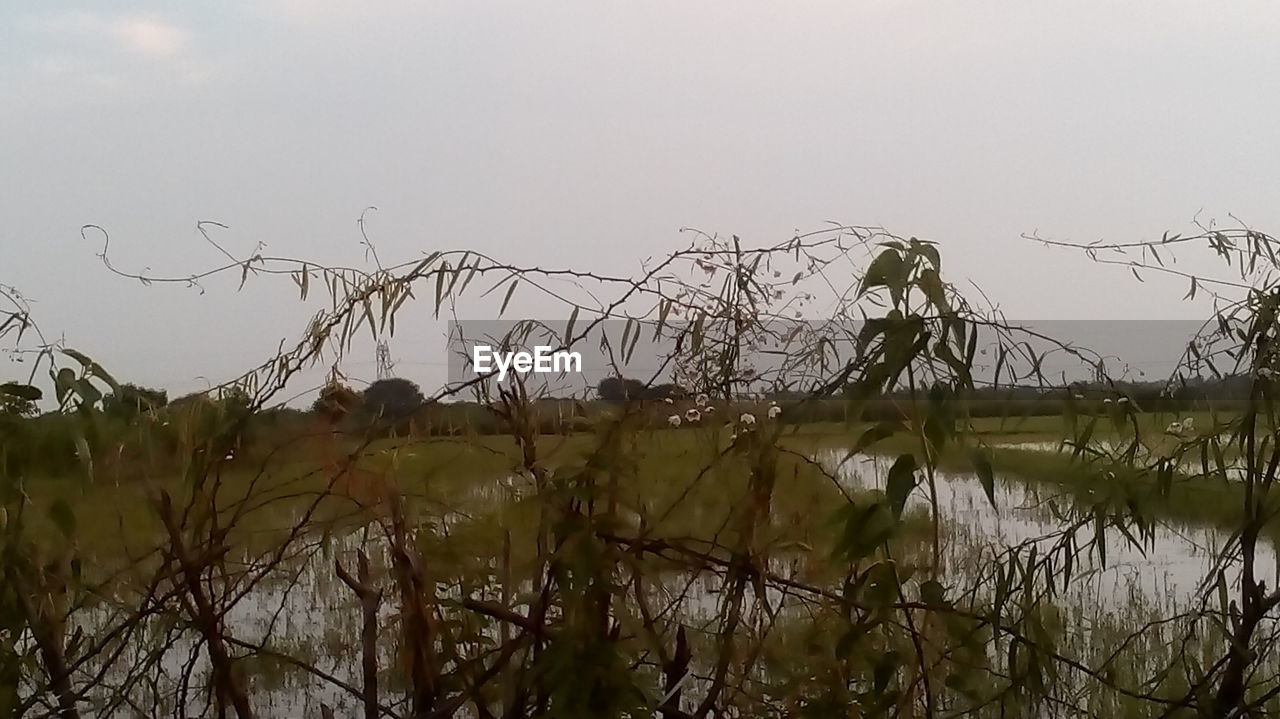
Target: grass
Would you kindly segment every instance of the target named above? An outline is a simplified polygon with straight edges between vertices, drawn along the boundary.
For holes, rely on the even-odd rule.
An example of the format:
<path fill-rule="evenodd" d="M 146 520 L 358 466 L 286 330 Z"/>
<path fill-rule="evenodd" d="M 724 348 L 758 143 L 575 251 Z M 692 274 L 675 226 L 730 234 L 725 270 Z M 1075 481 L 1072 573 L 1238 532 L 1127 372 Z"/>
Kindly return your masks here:
<path fill-rule="evenodd" d="M 631 437 L 627 463 L 605 458 L 609 471 L 592 468 L 597 483 L 617 486 L 615 496 L 631 522 L 643 517 L 648 528 L 665 536 L 732 539 L 734 500 L 746 495 L 747 468 L 740 453 L 726 453 L 728 428 L 685 428 L 642 431 Z M 394 483 L 421 515 L 466 518 L 471 530 L 457 530 L 476 552 L 506 525 L 519 536 L 521 526 L 533 526 L 537 519 L 491 494 L 519 466 L 520 452 L 513 438 L 503 435 L 376 441 L 361 450 L 355 465 L 363 475 L 383 477 Z M 969 431 L 980 441 L 992 446 L 993 465 L 999 474 L 1025 481 L 1055 483 L 1074 495 L 1079 503 L 1120 508 L 1135 502 L 1152 517 L 1233 526 L 1243 502 L 1240 487 L 1181 475 L 1167 494 L 1157 493 L 1153 481 L 1130 477 L 1107 479 L 1104 468 L 1058 453 L 1022 449 L 1008 444 L 1059 441 L 1064 435 L 1063 419 L 1055 416 L 974 418 Z M 161 530 L 151 499 L 163 489 L 180 501 L 190 499 L 194 490 L 172 475 L 118 482 L 84 482 L 66 478 L 36 482 L 31 527 L 42 535 L 57 537 L 58 531 L 45 513 L 57 500 L 65 501 L 77 519 L 75 539 L 83 553 L 103 561 L 138 555 L 153 545 Z M 234 460 L 223 464 L 216 483 L 222 505 L 253 495 L 255 507 L 245 515 L 239 542 L 249 547 L 265 547 L 325 490 L 334 473 L 315 458 L 323 452 L 305 443 L 268 461 Z M 844 502 L 840 489 L 802 458 L 819 448 L 849 446 L 864 428 L 836 423 L 814 423 L 785 428 L 773 499 L 772 544 L 822 546 L 830 531 L 823 519 Z M 597 441 L 593 434 L 543 435 L 538 440 L 539 463 L 558 478 L 581 472 Z M 319 519 L 363 523 L 369 517 L 348 500 L 333 497 L 320 503 Z M 918 438 L 901 435 L 876 443 L 872 451 L 889 454 L 919 450 Z M 1140 428 L 1145 441 L 1156 443 L 1172 415 L 1141 415 Z M 968 453 L 950 450 L 941 457 L 942 468 L 961 472 L 970 469 Z M 1195 415 L 1197 427 L 1209 427 L 1223 418 L 1204 413 Z M 1109 421 L 1102 421 L 1095 439 L 1118 436 Z M 357 451 L 346 444 L 337 454 Z"/>
<path fill-rule="evenodd" d="M 514 575 L 520 577 L 531 559 L 541 503 L 512 497 L 529 495 L 527 486 L 508 490 L 504 481 L 521 463 L 519 448 L 510 436 L 375 441 L 359 453 L 358 470 L 391 479 L 408 498 L 410 510 L 435 526 L 418 545 L 437 579 L 447 582 L 489 582 L 508 534 Z M 729 430 L 722 427 L 648 430 L 627 437 L 622 450 L 601 450 L 599 438 L 586 433 L 538 438 L 537 453 L 553 484 L 568 492 L 588 476 L 596 487 L 611 489 L 632 532 L 643 526 L 659 536 L 735 542 L 736 522 L 749 495 L 750 467 L 742 452 L 726 452 Z M 1238 486 L 1182 476 L 1162 495 L 1151 480 L 1125 475 L 1109 478 L 1104 467 L 1084 463 L 1066 454 L 1020 448 L 1010 443 L 1057 441 L 1064 436 L 1059 417 L 977 418 L 970 429 L 977 439 L 992 446 L 993 463 L 1001 479 L 1054 484 L 1085 506 L 1120 509 L 1136 498 L 1151 517 L 1231 525 L 1242 502 Z M 787 428 L 777 462 L 769 533 L 758 541 L 783 556 L 794 547 L 812 548 L 794 555 L 813 559 L 805 569 L 810 578 L 829 579 L 840 569 L 827 559 L 834 530 L 826 520 L 845 501 L 842 491 L 805 458 L 821 448 L 849 447 L 865 427 L 817 423 Z M 34 498 L 41 513 L 58 500 L 66 501 L 79 520 L 74 539 L 86 556 L 105 568 L 154 544 L 160 530 L 149 498 L 161 489 L 185 500 L 194 490 L 173 475 L 120 482 L 83 483 L 67 478 L 39 482 Z M 247 550 L 270 547 L 326 485 L 331 474 L 311 447 L 266 462 L 246 458 L 225 463 L 217 488 L 227 500 L 252 495 L 257 501 L 232 543 Z M 1134 606 L 1112 616 L 1093 605 L 1063 607 L 1070 620 L 1055 630 L 1068 653 L 1102 662 L 1120 641 L 1155 617 L 1153 606 Z M 1137 655 L 1149 658 L 1120 676 L 1125 683 L 1137 683 L 1173 657 L 1165 652 L 1176 638 L 1175 627 L 1159 625 L 1145 633 Z M 322 501 L 316 529 L 359 525 L 371 516 L 339 497 Z M 806 647 L 835 641 L 819 632 L 769 647 L 775 660 L 787 668 L 804 660 Z M 328 648 L 302 631 L 297 649 L 346 656 L 351 633 L 344 629 Z M 915 437 L 897 437 L 875 444 L 874 451 L 887 454 L 919 450 Z M 1139 427 L 1145 441 L 1157 444 L 1170 417 L 1145 417 Z M 941 457 L 943 469 L 966 471 L 970 460 L 964 451 L 952 450 Z M 1102 692 L 1100 714 L 1114 712 L 1127 699 Z M 925 517 L 910 516 L 907 537 L 924 537 Z M 41 517 L 35 530 L 56 537 L 54 523 Z M 1212 427 L 1211 416 L 1196 416 L 1197 426 Z M 1104 425 L 1098 439 L 1121 436 Z M 1078 629 L 1088 621 L 1097 625 L 1086 635 Z M 1205 645 L 1205 657 L 1214 656 L 1219 647 Z M 260 666 L 254 673 L 269 674 L 278 669 Z"/>
<path fill-rule="evenodd" d="M 315 459 L 319 453 L 312 448 L 263 460 L 229 460 L 199 491 L 175 475 L 144 477 L 118 482 L 64 477 L 33 482 L 27 526 L 43 539 L 58 540 L 61 533 L 49 516 L 52 505 L 64 502 L 76 519 L 73 538 L 81 553 L 104 564 L 141 555 L 154 546 L 162 531 L 153 500 L 161 491 L 169 493 L 179 507 L 201 492 L 217 491 L 221 507 L 234 506 L 248 496 L 253 500 L 232 540 L 240 546 L 266 548 L 327 490 L 336 470 Z M 631 522 L 643 515 L 652 528 L 668 536 L 732 537 L 734 502 L 745 493 L 748 473 L 741 453 L 726 453 L 729 429 L 701 429 L 644 431 L 631 439 L 625 462 L 603 457 L 609 471 L 589 467 L 598 485 L 616 484 L 618 502 Z M 510 436 L 484 435 L 474 437 L 376 441 L 361 449 L 348 444 L 333 453 L 357 452 L 355 474 L 394 483 L 419 516 L 469 520 L 454 540 L 462 545 L 482 534 L 490 544 L 502 525 L 517 534 L 537 523 L 532 509 L 497 499 L 500 480 L 519 470 L 520 449 Z M 779 457 L 773 519 L 781 529 L 769 541 L 815 544 L 826 528 L 813 517 L 824 517 L 843 502 L 839 490 L 803 457 L 817 443 L 839 442 L 848 435 L 837 425 L 805 427 L 782 442 L 795 451 Z M 597 442 L 593 435 L 582 433 L 563 436 L 544 435 L 537 440 L 538 462 L 560 481 L 582 471 Z M 317 510 L 318 521 L 361 525 L 371 516 L 343 496 L 320 500 Z"/>

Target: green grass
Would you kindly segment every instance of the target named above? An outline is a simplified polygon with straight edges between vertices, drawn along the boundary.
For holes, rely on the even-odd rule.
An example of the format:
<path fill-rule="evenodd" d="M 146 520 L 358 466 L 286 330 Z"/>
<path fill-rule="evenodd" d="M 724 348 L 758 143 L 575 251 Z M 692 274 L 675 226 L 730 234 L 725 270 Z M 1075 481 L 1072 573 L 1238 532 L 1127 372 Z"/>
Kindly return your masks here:
<path fill-rule="evenodd" d="M 667 536 L 686 536 L 731 541 L 736 526 L 731 520 L 736 500 L 745 494 L 749 473 L 741 452 L 726 453 L 728 428 L 643 431 L 629 438 L 624 462 L 603 454 L 596 462 L 609 470 L 593 469 L 595 482 L 599 487 L 616 486 L 616 499 L 632 523 L 642 516 L 652 529 Z M 505 526 L 517 536 L 536 525 L 535 508 L 497 500 L 492 492 L 503 478 L 521 469 L 521 452 L 513 438 L 497 434 L 461 438 L 432 438 L 406 441 L 380 440 L 360 449 L 351 443 L 340 451 L 358 453 L 357 472 L 392 482 L 418 515 L 467 519 L 453 540 L 480 552 L 479 541 L 489 545 Z M 198 491 L 177 476 L 159 476 L 117 482 L 66 477 L 33 482 L 27 525 L 42 539 L 58 540 L 61 534 L 47 515 L 52 504 L 65 501 L 76 517 L 74 540 L 83 554 L 105 564 L 146 553 L 163 533 L 153 502 L 162 491 L 183 507 Z M 228 461 L 199 491 L 218 493 L 219 506 L 232 509 L 249 497 L 250 504 L 231 539 L 238 546 L 266 548 L 326 491 L 335 471 L 305 451 L 263 462 L 249 459 Z M 775 533 L 767 542 L 817 544 L 827 528 L 813 519 L 827 516 L 844 501 L 836 486 L 802 457 L 818 443 L 839 443 L 848 437 L 839 426 L 806 427 L 782 441 L 795 452 L 780 457 L 773 502 Z M 541 437 L 537 441 L 538 464 L 560 481 L 579 471 L 598 443 L 592 434 Z M 359 525 L 375 515 L 342 496 L 320 500 L 315 524 Z"/>
<path fill-rule="evenodd" d="M 728 428 L 642 430 L 627 438 L 626 463 L 604 456 L 600 460 L 609 471 L 594 469 L 596 485 L 616 487 L 615 497 L 631 523 L 641 517 L 654 534 L 733 541 L 735 502 L 746 495 L 749 472 L 741 453 L 725 453 Z M 502 526 L 518 535 L 536 525 L 534 511 L 482 493 L 519 468 L 521 452 L 513 438 L 499 434 L 467 437 L 377 441 L 362 449 L 356 466 L 362 471 L 390 479 L 422 516 L 453 516 L 459 545 L 487 553 Z M 1060 454 L 995 445 L 992 460 L 998 474 L 1024 481 L 1055 483 L 1084 503 L 1125 507 L 1134 501 L 1152 517 L 1230 526 L 1239 519 L 1240 487 L 1180 476 L 1168 494 L 1156 493 L 1153 481 L 1129 477 L 1107 479 L 1104 468 Z M 34 483 L 31 527 L 40 534 L 56 538 L 58 532 L 44 514 L 57 499 L 67 502 L 78 520 L 74 538 L 83 553 L 103 561 L 140 555 L 153 545 L 162 531 L 151 500 L 162 490 L 183 504 L 195 491 L 175 476 L 92 482 L 63 478 Z M 316 451 L 303 448 L 265 463 L 248 459 L 228 462 L 206 489 L 217 488 L 221 507 L 252 496 L 253 509 L 244 515 L 236 541 L 247 547 L 267 547 L 326 489 L 333 473 L 316 460 Z M 779 461 L 769 544 L 822 547 L 831 531 L 825 520 L 844 500 L 839 489 L 802 458 L 819 448 L 849 446 L 864 429 L 831 422 L 786 427 L 780 443 L 787 451 Z M 987 445 L 1060 440 L 1065 435 L 1062 417 L 974 418 L 969 431 Z M 580 468 L 598 441 L 591 433 L 540 436 L 537 449 L 540 466 L 562 479 Z M 371 516 L 345 498 L 328 498 L 319 504 L 318 520 L 359 525 Z M 1158 444 L 1171 415 L 1144 415 L 1139 425 L 1145 441 Z M 919 439 L 901 435 L 876 444 L 871 451 L 889 454 L 919 451 Z M 968 453 L 950 450 L 940 459 L 944 469 L 969 470 Z M 1118 434 L 1105 419 L 1094 436 L 1101 440 Z M 1195 416 L 1198 427 L 1211 427 L 1215 418 L 1204 412 Z"/>
<path fill-rule="evenodd" d="M 521 449 L 510 436 L 484 436 L 373 442 L 360 453 L 359 469 L 392 479 L 408 499 L 409 510 L 434 527 L 419 540 L 419 549 L 436 579 L 447 582 L 491 581 L 508 535 L 513 577 L 527 578 L 544 502 L 509 500 L 500 481 L 522 465 Z M 722 428 L 639 431 L 624 438 L 622 449 L 598 451 L 601 439 L 593 435 L 541 436 L 537 444 L 539 465 L 559 488 L 582 486 L 575 478 L 590 476 L 600 502 L 616 498 L 625 535 L 647 528 L 654 536 L 734 543 L 750 487 L 751 467 L 743 451 L 726 452 L 729 430 Z M 969 431 L 990 446 L 996 473 L 1003 479 L 1053 485 L 1079 505 L 1129 511 L 1132 500 L 1151 518 L 1232 525 L 1243 501 L 1238 486 L 1179 476 L 1167 494 L 1160 494 L 1151 480 L 1122 474 L 1108 478 L 1105 467 L 1088 464 L 1067 454 L 1019 448 L 1008 443 L 1062 440 L 1062 418 L 975 419 Z M 840 489 L 805 458 L 820 449 L 848 447 L 866 427 L 817 423 L 787 428 L 782 437 L 767 533 L 757 537 L 757 545 L 802 562 L 801 578 L 820 583 L 836 582 L 845 566 L 828 558 L 836 530 L 828 519 L 846 501 Z M 175 476 L 160 476 L 121 482 L 84 483 L 70 478 L 42 481 L 32 490 L 40 513 L 58 498 L 70 503 L 79 521 L 74 540 L 92 565 L 85 570 L 104 572 L 155 543 L 160 531 L 149 498 L 162 489 L 183 500 L 193 491 Z M 310 450 L 276 457 L 259 473 L 260 462 L 247 459 L 228 462 L 215 482 L 224 505 L 246 495 L 257 501 L 230 542 L 238 549 L 271 548 L 304 507 L 325 490 L 329 473 Z M 1102 662 L 1120 641 L 1158 616 L 1154 606 L 1132 606 L 1112 615 L 1093 605 L 1069 605 L 1055 630 L 1067 653 Z M 784 618 L 779 636 L 766 650 L 780 666 L 793 667 L 813 656 L 812 646 L 835 642 L 820 629 L 841 626 L 838 616 L 789 636 Z M 1145 633 L 1134 651 L 1146 664 L 1120 663 L 1125 683 L 1138 682 L 1175 657 L 1164 652 L 1173 645 L 1177 627 L 1160 624 Z M 357 510 L 344 499 L 325 499 L 311 531 L 358 526 L 377 513 Z M 335 634 L 332 648 L 319 639 L 298 637 L 294 652 L 348 652 L 349 640 Z M 919 451 L 919 439 L 901 435 L 874 445 L 873 451 L 888 454 Z M 929 537 L 927 517 L 910 514 L 901 540 L 909 546 Z M 1165 442 L 1162 431 L 1171 417 L 1148 417 L 1139 426 L 1145 442 Z M 944 470 L 969 470 L 968 454 L 956 448 L 940 457 Z M 1100 715 L 1110 714 L 1127 699 L 1100 691 Z M 34 528 L 43 534 L 58 536 L 51 522 L 41 519 Z M 1097 439 L 1124 435 L 1103 424 Z M 264 682 L 277 668 L 262 666 L 254 669 Z M 649 556 L 638 560 L 667 570 L 672 566 Z M 1213 420 L 1197 415 L 1196 424 L 1208 428 Z M 1205 657 L 1218 649 L 1205 645 Z M 1079 628 L 1094 623 L 1087 635 Z"/>

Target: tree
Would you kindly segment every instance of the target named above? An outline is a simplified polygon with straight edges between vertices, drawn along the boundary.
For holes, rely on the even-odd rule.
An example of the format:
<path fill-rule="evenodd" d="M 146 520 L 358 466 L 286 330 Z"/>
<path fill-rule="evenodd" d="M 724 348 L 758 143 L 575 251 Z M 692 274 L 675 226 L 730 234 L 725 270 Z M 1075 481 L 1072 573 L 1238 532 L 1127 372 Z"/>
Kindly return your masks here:
<path fill-rule="evenodd" d="M 149 388 L 133 384 L 122 384 L 117 391 L 105 396 L 103 400 L 103 410 L 106 415 L 130 419 L 142 413 L 163 407 L 168 404 L 167 391 Z"/>
<path fill-rule="evenodd" d="M 597 393 L 601 399 L 611 401 L 664 399 L 668 398 L 677 399 L 687 396 L 687 391 L 678 384 L 668 383 L 654 386 L 650 386 L 638 380 L 621 377 L 612 377 L 602 380 L 597 387 Z"/>
<path fill-rule="evenodd" d="M 330 381 L 320 392 L 311 407 L 311 412 L 337 422 L 358 409 L 362 402 L 362 396 L 346 385 L 335 381 Z"/>
<path fill-rule="evenodd" d="M 597 391 L 601 399 L 612 401 L 637 400 L 649 398 L 649 388 L 640 381 L 622 377 L 611 377 L 603 380 L 598 384 Z"/>
<path fill-rule="evenodd" d="M 668 398 L 675 399 L 680 399 L 688 396 L 688 391 L 678 384 L 672 383 L 658 385 L 653 387 L 649 394 L 651 399 L 664 399 Z"/>
<path fill-rule="evenodd" d="M 32 417 L 38 413 L 36 402 L 42 395 L 39 389 L 28 385 L 13 383 L 0 384 L 0 416 L 16 417 L 21 418 Z"/>
<path fill-rule="evenodd" d="M 365 389 L 362 396 L 364 408 L 373 417 L 394 421 L 408 418 L 421 407 L 425 399 L 417 384 L 404 378 L 389 378 L 373 382 Z"/>

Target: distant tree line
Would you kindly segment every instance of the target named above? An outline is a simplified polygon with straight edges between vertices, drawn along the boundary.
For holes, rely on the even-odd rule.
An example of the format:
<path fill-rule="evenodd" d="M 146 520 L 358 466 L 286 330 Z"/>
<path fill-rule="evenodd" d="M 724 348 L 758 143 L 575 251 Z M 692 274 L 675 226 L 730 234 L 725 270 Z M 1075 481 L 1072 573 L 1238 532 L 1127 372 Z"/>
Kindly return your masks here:
<path fill-rule="evenodd" d="M 600 399 L 608 401 L 648 400 L 677 399 L 686 397 L 687 393 L 685 389 L 676 384 L 670 383 L 655 385 L 650 385 L 635 379 L 620 377 L 610 377 L 600 381 L 597 387 L 597 394 Z"/>
<path fill-rule="evenodd" d="M 204 451 L 241 457 L 316 432 L 316 418 L 338 431 L 355 436 L 374 435 L 462 436 L 506 433 L 510 429 L 488 405 L 476 402 L 427 402 L 418 384 L 403 377 L 375 381 L 360 391 L 340 382 L 327 383 L 307 410 L 273 408 L 246 415 L 252 402 L 243 392 L 193 393 L 170 401 L 166 391 L 127 383 L 101 398 L 102 415 L 85 437 L 100 469 L 115 466 L 124 475 L 143 466 L 159 468 L 181 449 L 183 429 L 202 428 L 243 418 L 243 429 L 234 445 L 211 447 Z M 1078 412 L 1104 412 L 1106 399 L 1126 397 L 1144 412 L 1179 412 L 1210 404 L 1224 410 L 1247 400 L 1251 380 L 1245 376 L 1193 378 L 1172 385 L 1154 382 L 1080 383 L 1054 389 L 1012 386 L 973 388 L 965 398 L 965 413 L 972 417 L 1021 417 L 1060 414 L 1072 403 Z M 0 387 L 0 446 L 5 464 L 33 463 L 51 476 L 75 471 L 78 465 L 73 417 L 61 412 L 38 413 L 38 398 Z M 652 427 L 664 427 L 670 412 L 663 400 L 688 401 L 691 393 L 676 383 L 649 384 L 633 378 L 611 377 L 597 383 L 598 403 L 567 398 L 532 399 L 530 419 L 542 434 L 561 434 L 579 431 L 586 416 L 618 402 L 653 402 L 656 406 L 648 410 Z M 860 398 L 851 386 L 821 399 L 795 389 L 763 392 L 763 399 L 783 404 L 787 423 L 903 420 L 919 408 L 906 393 L 894 391 Z"/>

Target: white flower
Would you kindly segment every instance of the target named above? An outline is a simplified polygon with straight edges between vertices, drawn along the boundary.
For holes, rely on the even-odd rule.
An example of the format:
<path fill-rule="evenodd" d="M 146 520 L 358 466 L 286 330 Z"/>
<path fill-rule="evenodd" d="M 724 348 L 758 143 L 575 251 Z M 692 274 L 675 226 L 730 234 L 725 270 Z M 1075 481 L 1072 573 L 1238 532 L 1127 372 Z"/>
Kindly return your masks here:
<path fill-rule="evenodd" d="M 769 404 L 771 405 L 769 406 L 777 406 L 777 404 L 778 404 L 776 400 L 771 400 Z"/>
<path fill-rule="evenodd" d="M 1084 399 L 1084 395 L 1079 393 L 1075 393 L 1077 394 L 1074 394 L 1074 399 L 1078 400 L 1082 400 Z"/>
<path fill-rule="evenodd" d="M 669 405 L 674 403 L 674 402 L 673 398 L 669 397 L 664 397 L 664 402 Z"/>
<path fill-rule="evenodd" d="M 228 451 L 224 459 L 226 460 L 230 460 L 234 459 L 234 451 Z"/>
<path fill-rule="evenodd" d="M 782 412 L 782 408 L 774 404 L 769 408 L 768 412 L 768 416 L 770 419 L 774 419 L 778 417 Z"/>
<path fill-rule="evenodd" d="M 1165 431 L 1167 435 L 1168 434 L 1179 435 L 1183 430 L 1183 425 L 1176 421 L 1174 421 L 1168 425 Z"/>
<path fill-rule="evenodd" d="M 735 442 L 738 436 L 736 432 L 735 433 L 731 433 L 729 437 L 730 443 L 731 443 Z"/>
<path fill-rule="evenodd" d="M 686 411 L 685 416 L 686 420 L 692 423 L 697 422 L 701 419 L 701 415 L 698 409 L 694 408 L 691 408 Z"/>
<path fill-rule="evenodd" d="M 1194 431 L 1194 417 L 1186 417 L 1182 422 L 1182 428 L 1186 431 Z"/>
<path fill-rule="evenodd" d="M 1112 399 L 1110 398 L 1104 398 L 1103 400 L 1103 404 L 1107 405 L 1112 404 Z"/>
<path fill-rule="evenodd" d="M 739 420 L 743 425 L 751 426 L 755 424 L 756 418 L 753 414 L 749 413 L 744 413 L 740 416 Z"/>
<path fill-rule="evenodd" d="M 1130 401 L 1128 397 L 1122 397 L 1118 399 L 1119 404 L 1126 404 Z"/>
<path fill-rule="evenodd" d="M 697 395 L 695 399 L 695 403 L 699 405 L 706 405 L 708 401 L 708 396 L 704 393 L 702 393 Z"/>
<path fill-rule="evenodd" d="M 678 415 L 670 415 L 667 420 L 669 425 L 673 427 L 679 427 L 681 423 L 681 417 Z"/>
<path fill-rule="evenodd" d="M 713 405 L 708 405 L 702 408 L 702 412 L 705 414 L 710 415 L 715 413 L 716 409 Z"/>

